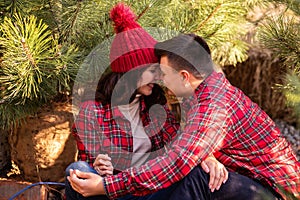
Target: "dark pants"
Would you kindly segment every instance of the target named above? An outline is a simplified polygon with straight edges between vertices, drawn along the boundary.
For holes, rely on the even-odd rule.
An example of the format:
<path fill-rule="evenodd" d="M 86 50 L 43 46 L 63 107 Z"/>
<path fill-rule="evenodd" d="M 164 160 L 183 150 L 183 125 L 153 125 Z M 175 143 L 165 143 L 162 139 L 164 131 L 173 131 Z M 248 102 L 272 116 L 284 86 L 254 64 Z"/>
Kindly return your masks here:
<path fill-rule="evenodd" d="M 127 195 L 123 197 L 118 199 L 119 200 L 190 200 L 275 200 L 277 199 L 273 193 L 268 189 L 264 187 L 259 183 L 247 177 L 231 172 L 229 173 L 229 177 L 226 183 L 222 185 L 218 191 L 211 192 L 208 186 L 209 180 L 209 175 L 203 171 L 201 167 L 196 167 L 181 181 L 167 188 L 158 191 L 152 194 L 140 197 L 135 196 L 131 195 Z M 68 200 L 106 200 L 108 199 L 105 195 L 89 197 L 84 197 L 80 194 L 73 190 L 66 178 L 66 188 L 65 193 Z M 66 170 L 66 174 L 68 177 L 70 169 L 77 169 L 81 171 L 88 172 L 97 173 L 94 169 L 89 166 L 86 162 L 79 161 L 71 164 Z"/>
<path fill-rule="evenodd" d="M 201 167 L 196 167 L 191 171 L 189 175 L 184 178 L 177 187 L 177 188 L 173 193 L 170 199 L 175 200 L 279 200 L 280 198 L 278 194 L 274 191 L 263 186 L 256 181 L 245 176 L 238 174 L 234 172 L 229 172 L 229 177 L 226 183 L 221 185 L 220 189 L 213 192 L 210 191 L 208 186 L 209 180 L 209 175 L 203 171 Z"/>

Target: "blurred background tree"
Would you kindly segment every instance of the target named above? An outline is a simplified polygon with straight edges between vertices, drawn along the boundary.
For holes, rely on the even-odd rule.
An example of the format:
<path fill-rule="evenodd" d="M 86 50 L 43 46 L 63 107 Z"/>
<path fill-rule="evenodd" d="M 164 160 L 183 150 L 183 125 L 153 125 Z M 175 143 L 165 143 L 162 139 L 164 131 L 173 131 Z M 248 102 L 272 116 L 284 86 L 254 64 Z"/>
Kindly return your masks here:
<path fill-rule="evenodd" d="M 16 0 L 12 1 L 6 0 L 1 0 L 1 27 L 0 31 L 1 64 L 0 78 L 1 84 L 1 113 L 7 113 L 1 116 L 1 128 L 9 128 L 29 113 L 54 97 L 59 93 L 71 91 L 71 85 L 77 72 L 78 68 L 96 46 L 113 35 L 112 27 L 108 15 L 110 9 L 117 1 L 90 0 L 86 1 L 77 0 Z M 234 65 L 245 60 L 247 56 L 248 45 L 242 38 L 247 32 L 247 25 L 246 16 L 250 5 L 254 1 L 233 1 L 215 0 L 207 4 L 202 1 L 190 1 L 168 0 L 162 1 L 150 0 L 142 1 L 125 1 L 134 11 L 138 16 L 139 23 L 144 27 L 157 27 L 178 32 L 195 32 L 207 39 L 212 48 L 213 59 L 218 65 L 222 66 L 230 64 Z M 158 37 L 165 39 L 172 36 L 162 34 Z"/>
<path fill-rule="evenodd" d="M 109 16 L 109 11 L 118 1 L 89 0 L 85 1 L 79 0 L 0 0 L 1 25 L 0 34 L 0 62 L 0 85 L 1 89 L 0 98 L 0 126 L 2 130 L 2 135 L 6 132 L 19 126 L 21 122 L 26 122 L 26 117 L 33 114 L 44 105 L 50 103 L 59 97 L 70 95 L 79 66 L 83 68 L 93 64 L 95 69 L 103 64 L 101 59 L 97 58 L 98 54 L 90 54 L 97 45 L 114 35 Z M 213 57 L 217 65 L 234 64 L 244 61 L 247 57 L 247 43 L 242 40 L 247 31 L 246 15 L 249 7 L 249 1 L 213 0 L 208 4 L 203 1 L 157 0 L 149 0 L 137 1 L 129 0 L 124 2 L 131 6 L 138 18 L 139 23 L 144 27 L 156 27 L 179 32 L 194 32 L 204 37 L 212 47 Z M 164 32 L 158 32 L 157 38 L 166 39 L 172 36 Z"/>
<path fill-rule="evenodd" d="M 287 73 L 282 75 L 284 80 L 283 84 L 278 84 L 277 89 L 281 90 L 285 95 L 287 102 L 289 106 L 293 107 L 294 113 L 296 118 L 297 125 L 300 126 L 300 1 L 292 0 L 270 0 L 270 2 L 278 8 L 278 12 L 275 16 L 274 14 L 267 17 L 265 21 L 262 23 L 258 32 L 258 37 L 262 45 L 272 51 L 272 56 L 280 61 L 281 64 L 287 69 Z"/>

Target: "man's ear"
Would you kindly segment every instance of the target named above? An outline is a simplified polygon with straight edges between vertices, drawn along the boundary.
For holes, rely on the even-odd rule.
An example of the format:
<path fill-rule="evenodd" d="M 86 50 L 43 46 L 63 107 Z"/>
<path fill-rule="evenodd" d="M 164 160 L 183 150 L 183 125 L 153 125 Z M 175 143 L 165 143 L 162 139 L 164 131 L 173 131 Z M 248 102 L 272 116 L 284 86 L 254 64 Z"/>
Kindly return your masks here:
<path fill-rule="evenodd" d="M 184 80 L 189 82 L 190 77 L 190 73 L 186 70 L 180 70 L 179 73 L 182 78 L 183 82 Z"/>

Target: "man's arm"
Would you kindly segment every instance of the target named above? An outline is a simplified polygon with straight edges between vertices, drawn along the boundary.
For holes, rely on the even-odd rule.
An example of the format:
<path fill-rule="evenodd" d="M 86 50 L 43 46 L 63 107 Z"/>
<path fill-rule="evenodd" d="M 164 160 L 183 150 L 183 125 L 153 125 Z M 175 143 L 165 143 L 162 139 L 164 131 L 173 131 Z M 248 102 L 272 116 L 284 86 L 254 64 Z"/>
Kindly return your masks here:
<path fill-rule="evenodd" d="M 205 104 L 197 105 L 192 108 L 188 114 L 188 120 L 183 133 L 179 135 L 168 149 L 167 153 L 155 159 L 149 161 L 143 165 L 137 168 L 130 168 L 114 176 L 105 177 L 103 180 L 107 195 L 111 198 L 115 198 L 130 193 L 136 195 L 145 195 L 167 187 L 183 178 L 196 166 L 202 161 L 221 144 L 227 132 L 227 121 L 228 119 L 225 107 L 208 102 Z"/>

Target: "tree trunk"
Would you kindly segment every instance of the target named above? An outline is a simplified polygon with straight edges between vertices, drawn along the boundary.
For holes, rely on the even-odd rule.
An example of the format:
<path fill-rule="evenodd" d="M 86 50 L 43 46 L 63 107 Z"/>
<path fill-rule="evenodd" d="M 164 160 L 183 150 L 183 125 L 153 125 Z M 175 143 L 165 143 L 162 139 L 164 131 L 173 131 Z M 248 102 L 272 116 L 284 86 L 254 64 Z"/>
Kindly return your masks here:
<path fill-rule="evenodd" d="M 0 176 L 6 176 L 7 172 L 10 170 L 11 166 L 11 161 L 10 146 L 8 142 L 8 137 L 9 131 L 1 129 L 0 130 Z"/>

